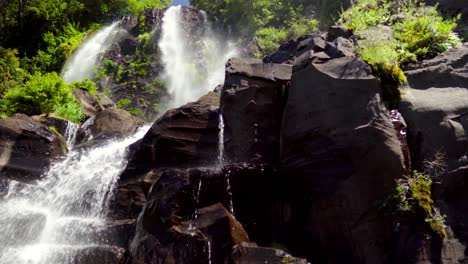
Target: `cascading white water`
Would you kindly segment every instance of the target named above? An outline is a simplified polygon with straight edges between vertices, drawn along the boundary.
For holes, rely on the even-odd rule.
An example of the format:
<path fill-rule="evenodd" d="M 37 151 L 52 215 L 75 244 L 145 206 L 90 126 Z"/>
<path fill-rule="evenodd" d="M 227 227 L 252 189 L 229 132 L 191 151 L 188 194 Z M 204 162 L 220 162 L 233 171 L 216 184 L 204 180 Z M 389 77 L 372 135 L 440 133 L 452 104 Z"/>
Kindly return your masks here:
<path fill-rule="evenodd" d="M 225 70 L 225 62 L 230 58 L 236 56 L 236 50 L 231 43 L 218 40 L 210 30 L 210 26 L 206 18 L 204 25 L 204 34 L 196 39 L 196 36 L 187 37 L 188 35 L 185 31 L 183 21 L 182 6 L 171 7 L 164 13 L 162 28 L 162 34 L 159 45 L 162 55 L 161 59 L 164 66 L 163 80 L 167 83 L 169 93 L 172 98 L 166 107 L 169 108 L 178 107 L 188 102 L 194 101 L 200 97 L 224 82 Z"/>
<path fill-rule="evenodd" d="M 68 150 L 71 150 L 73 147 L 75 143 L 76 139 L 76 134 L 78 130 L 79 126 L 79 125 L 72 122 L 68 121 L 65 133 L 64 132 L 64 137 L 66 144 Z"/>
<path fill-rule="evenodd" d="M 74 150 L 68 153 L 66 159 L 53 165 L 45 177 L 34 184 L 25 184 L 14 181 L 10 181 L 6 196 L 0 199 L 0 264 L 62 264 L 75 263 L 77 258 L 87 250 L 99 247 L 103 248 L 112 246 L 106 244 L 105 237 L 99 236 L 99 232 L 104 232 L 108 202 L 111 197 L 119 175 L 125 167 L 127 160 L 127 147 L 142 137 L 149 128 L 141 128 L 134 136 L 123 140 L 112 142 L 101 147 L 87 150 Z"/>
<path fill-rule="evenodd" d="M 125 31 L 119 28 L 119 22 L 114 22 L 114 23 L 101 29 L 82 44 L 73 54 L 67 62 L 62 73 L 62 78 L 68 83 L 75 81 L 81 81 L 85 79 L 94 77 L 95 68 L 98 64 L 104 53 L 118 38 L 118 37 L 123 35 Z"/>

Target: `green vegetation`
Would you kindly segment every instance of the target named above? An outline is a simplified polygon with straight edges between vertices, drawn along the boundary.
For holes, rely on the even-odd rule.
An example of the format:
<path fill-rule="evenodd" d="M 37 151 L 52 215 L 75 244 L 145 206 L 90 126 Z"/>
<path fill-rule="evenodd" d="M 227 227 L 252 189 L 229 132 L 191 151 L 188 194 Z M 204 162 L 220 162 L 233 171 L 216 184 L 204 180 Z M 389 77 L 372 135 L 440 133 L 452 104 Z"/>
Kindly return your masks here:
<path fill-rule="evenodd" d="M 35 73 L 24 85 L 18 85 L 6 91 L 6 92 L 0 100 L 0 111 L 7 116 L 16 113 L 23 113 L 29 115 L 36 115 L 44 113 L 54 113 L 61 117 L 78 123 L 82 120 L 84 116 L 77 101 L 72 94 L 70 87 L 54 72 L 43 75 L 39 73 Z"/>
<path fill-rule="evenodd" d="M 118 108 L 126 108 L 130 103 L 131 105 L 131 100 L 124 98 L 126 99 L 122 99 L 118 101 L 116 105 L 117 105 Z"/>
<path fill-rule="evenodd" d="M 338 22 L 342 24 L 347 28 L 356 32 L 368 29 L 372 27 L 376 26 L 380 24 L 384 24 L 390 20 L 390 10 L 391 2 L 384 0 L 358 0 L 348 9 L 341 14 Z"/>
<path fill-rule="evenodd" d="M 431 189 L 432 181 L 429 175 L 421 173 L 415 171 L 409 176 L 405 178 L 397 180 L 397 184 L 395 192 L 392 197 L 398 211 L 405 212 L 413 212 L 424 217 L 424 221 L 429 225 L 430 229 L 443 239 L 447 237 L 444 220 L 446 216 L 441 216 L 439 212 L 433 207 L 434 202 L 431 197 Z"/>
<path fill-rule="evenodd" d="M 191 4 L 197 8 L 205 10 L 226 25 L 229 25 L 234 31 L 244 37 L 256 36 L 261 49 L 257 56 L 260 57 L 268 55 L 279 47 L 286 39 L 296 38 L 306 33 L 311 33 L 318 30 L 318 21 L 306 18 L 305 13 L 305 8 L 309 3 L 305 0 L 231 0 L 227 1 L 223 0 L 192 0 Z"/>
<path fill-rule="evenodd" d="M 91 94 L 95 96 L 97 95 L 97 87 L 96 83 L 88 79 L 83 80 L 85 81 L 78 82 L 74 82 L 69 85 L 73 88 L 81 89 L 87 91 Z"/>
<path fill-rule="evenodd" d="M 418 0 L 404 0 L 399 3 L 386 0 L 359 0 L 340 15 L 339 23 L 358 34 L 375 27 L 385 25 L 390 27 L 394 34 L 388 35 L 389 39 L 361 39 L 357 50 L 362 59 L 370 65 L 375 75 L 379 77 L 383 84 L 383 97 L 394 108 L 400 99 L 399 85 L 407 83 L 401 67 L 406 63 L 434 56 L 461 42 L 452 31 L 456 27 L 459 17 L 452 19 L 444 19 L 438 12 L 436 7 L 427 7 Z M 397 18 L 392 18 L 393 14 Z"/>

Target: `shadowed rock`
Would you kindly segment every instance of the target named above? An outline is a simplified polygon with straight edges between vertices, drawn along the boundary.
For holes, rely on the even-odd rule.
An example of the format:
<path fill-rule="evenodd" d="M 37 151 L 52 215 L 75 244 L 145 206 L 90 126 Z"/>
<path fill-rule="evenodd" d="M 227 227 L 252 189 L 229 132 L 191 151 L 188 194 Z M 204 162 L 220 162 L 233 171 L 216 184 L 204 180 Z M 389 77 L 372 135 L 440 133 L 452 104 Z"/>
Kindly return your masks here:
<path fill-rule="evenodd" d="M 62 139 L 53 132 L 46 126 L 23 114 L 16 114 L 11 117 L 0 120 L 0 177 L 5 177 L 22 181 L 28 181 L 38 179 L 41 175 L 48 167 L 53 160 L 59 158 L 65 154 L 66 150 L 66 146 Z"/>

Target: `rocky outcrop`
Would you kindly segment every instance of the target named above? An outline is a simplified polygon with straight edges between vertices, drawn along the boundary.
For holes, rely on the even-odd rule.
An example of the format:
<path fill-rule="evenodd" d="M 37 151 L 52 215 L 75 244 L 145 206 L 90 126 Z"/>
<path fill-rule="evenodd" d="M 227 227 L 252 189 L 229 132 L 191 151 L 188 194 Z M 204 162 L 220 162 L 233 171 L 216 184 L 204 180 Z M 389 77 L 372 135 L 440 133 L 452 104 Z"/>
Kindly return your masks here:
<path fill-rule="evenodd" d="M 137 128 L 143 125 L 143 119 L 134 116 L 122 109 L 105 109 L 89 119 L 79 128 L 77 136 L 77 143 L 82 143 L 88 140 L 96 140 L 100 141 L 112 138 L 120 138 L 129 136 L 136 132 Z"/>
<path fill-rule="evenodd" d="M 53 160 L 60 158 L 66 151 L 66 146 L 62 139 L 47 127 L 27 116 L 22 114 L 16 114 L 8 118 L 0 120 L 0 174 L 2 178 L 4 177 L 21 181 L 29 181 L 38 179 L 47 168 Z"/>
<path fill-rule="evenodd" d="M 79 102 L 84 113 L 88 116 L 93 116 L 102 111 L 106 109 L 112 109 L 117 108 L 113 101 L 102 93 L 98 93 L 94 95 L 84 90 L 80 89 L 74 89 L 73 94 Z"/>
<path fill-rule="evenodd" d="M 231 247 L 235 244 L 248 241 L 248 237 L 242 227 L 220 203 L 205 208 L 201 208 L 208 204 L 213 204 L 224 200 L 226 205 L 226 195 L 223 191 L 226 187 L 221 174 L 217 170 L 203 169 L 191 169 L 189 170 L 166 170 L 152 187 L 145 207 L 138 220 L 136 235 L 132 242 L 131 249 L 133 263 L 156 263 L 173 260 L 179 263 L 206 263 L 210 257 L 213 263 L 223 263 L 230 253 Z"/>
<path fill-rule="evenodd" d="M 328 33 L 328 35 L 324 34 L 315 34 L 302 36 L 296 40 L 291 40 L 282 45 L 281 46 L 278 51 L 269 56 L 264 59 L 264 63 L 276 63 L 291 64 L 295 66 L 295 68 L 299 68 L 306 64 L 312 60 L 324 60 L 341 57 L 355 57 L 355 48 L 353 42 L 348 38 L 352 35 L 350 32 L 340 27 L 332 27 L 333 30 Z"/>
<path fill-rule="evenodd" d="M 273 163 L 278 159 L 279 133 L 283 101 L 283 97 L 292 73 L 292 66 L 283 64 L 264 64 L 256 60 L 230 59 L 226 65 L 226 78 L 221 98 L 221 111 L 225 122 L 224 135 L 225 159 L 231 162 L 237 162 L 241 161 Z"/>
<path fill-rule="evenodd" d="M 402 101 L 399 108 L 407 123 L 411 150 L 416 167 L 420 169 L 424 166 L 423 162 L 429 162 L 438 156 L 443 156 L 449 169 L 455 169 L 468 163 L 467 153 L 468 141 L 465 135 L 468 128 L 468 119 L 466 115 L 468 111 L 468 45 L 466 44 L 460 47 L 454 48 L 433 59 L 425 61 L 417 65 L 413 65 L 404 73 L 407 77 L 409 87 L 402 91 Z"/>
<path fill-rule="evenodd" d="M 179 108 L 167 111 L 164 115 L 155 122 L 152 127 L 141 141 L 139 146 L 122 177 L 124 178 L 128 175 L 140 175 L 154 168 L 169 167 L 173 167 L 184 168 L 202 166 L 211 166 L 217 163 L 218 149 L 218 136 L 219 130 L 218 125 L 219 119 L 218 115 L 219 97 L 218 93 L 212 92 L 195 102 L 187 104 Z"/>
<path fill-rule="evenodd" d="M 302 221 L 293 225 L 303 239 L 302 253 L 320 262 L 339 263 L 345 260 L 353 262 L 370 263 L 383 263 L 391 240 L 392 233 L 386 217 L 380 214 L 376 202 L 384 200 L 393 191 L 395 179 L 404 175 L 403 157 L 398 139 L 391 121 L 389 113 L 381 99 L 379 82 L 371 73 L 370 67 L 358 58 L 343 57 L 323 62 L 312 62 L 294 74 L 289 92 L 287 105 L 284 112 L 281 134 L 281 158 L 282 168 L 290 177 L 294 177 L 296 198 L 295 205 L 297 211 L 292 211 L 294 221 Z M 340 254 L 334 256 L 337 250 Z"/>
<path fill-rule="evenodd" d="M 288 263 L 289 264 L 307 264 L 308 262 L 304 259 L 296 258 L 279 249 L 272 248 L 258 247 L 247 243 L 243 243 L 243 244 L 235 246 L 232 253 L 233 263 L 236 264 L 255 264 L 259 263 L 280 264 Z"/>

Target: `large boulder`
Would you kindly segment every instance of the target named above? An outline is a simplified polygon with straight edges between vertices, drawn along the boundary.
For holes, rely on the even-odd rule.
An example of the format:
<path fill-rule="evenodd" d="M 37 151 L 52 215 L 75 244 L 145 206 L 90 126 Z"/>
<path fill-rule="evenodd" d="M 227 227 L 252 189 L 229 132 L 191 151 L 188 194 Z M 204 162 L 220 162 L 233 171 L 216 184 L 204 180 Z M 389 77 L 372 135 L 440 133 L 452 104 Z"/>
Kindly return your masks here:
<path fill-rule="evenodd" d="M 218 114 L 219 102 L 219 93 L 211 92 L 202 97 L 197 102 L 189 103 L 176 109 L 169 110 L 155 122 L 143 139 L 138 143 L 139 145 L 133 157 L 129 163 L 126 170 L 123 174 L 122 178 L 138 176 L 154 168 L 167 167 L 173 167 L 184 168 L 200 166 L 211 166 L 217 163 L 218 152 L 219 120 Z"/>
<path fill-rule="evenodd" d="M 405 73 L 407 77 L 409 87 L 403 90 L 401 103 L 399 108 L 408 125 L 408 137 L 413 160 L 418 169 L 423 167 L 425 162 L 431 162 L 437 156 L 443 156 L 449 170 L 468 163 L 468 140 L 465 136 L 468 128 L 468 118 L 466 114 L 468 110 L 468 58 L 468 43 L 462 46 L 453 48 L 432 59 L 410 67 Z"/>
<path fill-rule="evenodd" d="M 51 162 L 63 156 L 66 151 L 65 143 L 61 137 L 53 132 L 46 126 L 23 114 L 16 114 L 11 117 L 0 120 L 0 176 L 22 181 L 28 181 L 38 179 L 47 169 Z"/>
<path fill-rule="evenodd" d="M 133 263 L 158 263 L 173 260 L 177 263 L 205 263 L 210 259 L 215 263 L 223 263 L 229 259 L 231 248 L 236 244 L 249 241 L 248 236 L 237 220 L 220 203 L 229 204 L 227 195 L 225 191 L 227 187 L 225 179 L 218 169 L 199 169 L 177 170 L 168 169 L 164 172 L 152 187 L 143 211 L 138 218 L 136 234 L 130 246 Z"/>
<path fill-rule="evenodd" d="M 292 66 L 284 64 L 264 64 L 260 61 L 254 60 L 230 59 L 226 65 L 226 78 L 221 97 L 221 110 L 224 120 L 224 139 L 225 159 L 234 162 L 275 162 L 278 158 L 279 136 L 278 132 L 280 127 L 283 101 L 283 97 L 292 73 Z"/>
<path fill-rule="evenodd" d="M 390 219 L 380 213 L 378 201 L 384 201 L 393 191 L 396 179 L 403 176 L 405 172 L 403 157 L 399 141 L 391 120 L 390 115 L 381 98 L 379 81 L 372 75 L 369 66 L 358 58 L 343 57 L 322 62 L 314 61 L 305 65 L 293 75 L 283 119 L 281 133 L 281 161 L 286 192 L 288 187 L 295 191 L 288 191 L 292 205 L 290 222 L 291 234 L 287 245 L 295 248 L 300 254 L 318 262 L 337 263 L 345 262 L 366 263 L 389 263 L 388 250 L 391 246 L 392 230 Z"/>
<path fill-rule="evenodd" d="M 118 138 L 127 137 L 135 133 L 138 128 L 143 125 L 144 121 L 140 118 L 132 115 L 123 109 L 105 109 L 89 119 L 79 128 L 77 136 L 77 142 L 82 143 L 88 140 L 106 140 L 112 138 Z"/>

